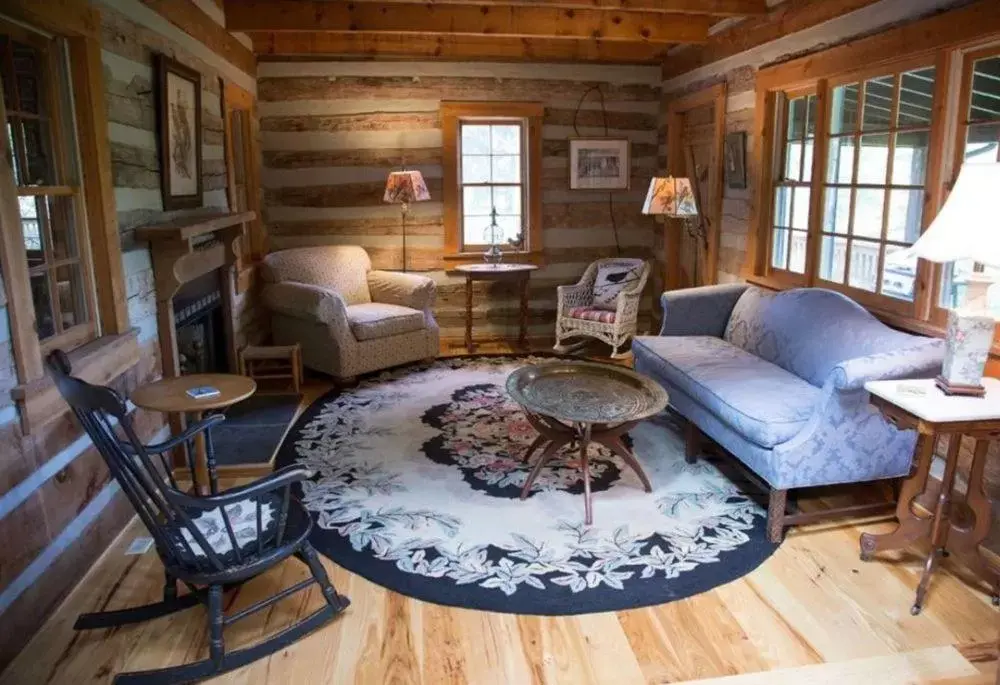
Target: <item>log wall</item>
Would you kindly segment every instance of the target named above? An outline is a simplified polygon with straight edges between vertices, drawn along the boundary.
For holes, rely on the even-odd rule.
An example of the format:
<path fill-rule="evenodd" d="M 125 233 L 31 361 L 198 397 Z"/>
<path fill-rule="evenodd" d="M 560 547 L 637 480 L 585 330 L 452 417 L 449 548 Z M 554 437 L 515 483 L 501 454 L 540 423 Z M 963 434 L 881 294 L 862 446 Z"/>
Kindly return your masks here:
<path fill-rule="evenodd" d="M 382 204 L 385 176 L 403 164 L 420 170 L 427 181 L 433 200 L 413 205 L 406 227 L 409 268 L 430 275 L 438 284 L 437 316 L 445 338 L 460 340 L 464 329 L 464 280 L 448 272 L 443 256 L 441 131 L 439 109 L 442 100 L 532 101 L 545 103 L 542 170 L 544 267 L 532 276 L 530 337 L 539 341 L 553 337 L 557 284 L 574 283 L 593 259 L 615 255 L 609 194 L 569 190 L 568 139 L 574 136 L 605 136 L 597 91 L 590 93 L 575 116 L 581 97 L 593 86 L 599 86 L 605 99 L 610 137 L 627 137 L 632 143 L 631 190 L 612 193 L 614 217 L 623 255 L 651 258 L 656 224 L 639 212 L 650 178 L 655 172 L 659 100 L 658 68 L 538 64 L 339 62 L 266 62 L 259 65 L 259 95 L 264 163 L 265 213 L 271 249 L 328 244 L 360 244 L 368 250 L 376 269 L 400 269 L 402 244 L 399 207 Z M 514 335 L 518 308 L 515 293 L 503 284 L 476 284 L 475 335 L 493 337 Z M 653 287 L 648 287 L 639 330 L 649 329 Z"/>

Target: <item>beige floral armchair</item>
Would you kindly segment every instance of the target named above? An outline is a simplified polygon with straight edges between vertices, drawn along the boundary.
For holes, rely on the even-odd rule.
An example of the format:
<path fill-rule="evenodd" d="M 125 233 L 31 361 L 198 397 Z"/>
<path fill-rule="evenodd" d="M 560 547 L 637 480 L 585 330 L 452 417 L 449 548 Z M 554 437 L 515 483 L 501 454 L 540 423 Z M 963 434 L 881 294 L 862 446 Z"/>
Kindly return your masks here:
<path fill-rule="evenodd" d="M 597 260 L 589 266 L 578 283 L 557 288 L 556 352 L 566 352 L 582 345 L 584 341 L 571 345 L 565 345 L 563 341 L 568 338 L 581 337 L 595 338 L 612 346 L 612 358 L 623 358 L 627 353 L 619 353 L 619 348 L 637 334 L 637 321 L 641 296 L 650 272 L 649 263 L 640 259 L 608 258 Z M 595 301 L 595 287 L 599 272 L 614 271 L 625 276 L 626 280 L 620 289 L 600 307 Z"/>
<path fill-rule="evenodd" d="M 430 278 L 413 274 L 372 270 L 369 257 L 363 248 L 355 246 L 323 246 L 291 249 L 271 253 L 264 259 L 262 273 L 264 279 L 263 302 L 272 315 L 272 326 L 275 345 L 301 344 L 304 365 L 343 380 L 365 373 L 436 356 L 439 350 L 439 329 L 431 310 L 435 297 L 435 284 Z"/>

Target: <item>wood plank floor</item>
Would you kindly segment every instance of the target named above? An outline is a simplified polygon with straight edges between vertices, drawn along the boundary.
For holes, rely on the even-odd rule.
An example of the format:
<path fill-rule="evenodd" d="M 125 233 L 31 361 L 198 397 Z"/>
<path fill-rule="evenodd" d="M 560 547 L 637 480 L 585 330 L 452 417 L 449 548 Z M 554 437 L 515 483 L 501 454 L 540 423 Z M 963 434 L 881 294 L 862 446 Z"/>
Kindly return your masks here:
<path fill-rule="evenodd" d="M 863 683 L 871 685 L 914 683 L 990 684 L 998 681 L 998 611 L 951 558 L 935 578 L 925 612 L 914 618 L 909 609 L 922 565 L 922 549 L 885 555 L 867 564 L 858 560 L 858 535 L 865 530 L 882 531 L 892 527 L 885 521 L 863 524 L 819 525 L 793 530 L 775 555 L 749 576 L 689 599 L 650 608 L 571 617 L 545 617 L 491 613 L 445 607 L 410 599 L 380 587 L 325 561 L 338 590 L 351 598 L 352 606 L 334 622 L 280 653 L 210 682 L 221 685 L 336 684 L 510 684 L 673 683 L 700 680 L 712 683 L 783 685 L 787 683 Z M 135 520 L 0 678 L 0 685 L 85 685 L 110 682 L 116 672 L 160 667 L 207 657 L 207 628 L 201 608 L 134 627 L 76 633 L 71 625 L 80 612 L 132 606 L 159 600 L 163 569 L 154 553 L 125 557 L 125 548 L 145 530 Z M 229 648 L 250 644 L 320 606 L 323 598 L 312 588 L 226 630 Z M 303 565 L 293 560 L 252 581 L 231 596 L 229 610 L 237 610 L 306 576 Z M 828 506 L 868 496 L 866 490 L 832 493 L 805 506 Z"/>

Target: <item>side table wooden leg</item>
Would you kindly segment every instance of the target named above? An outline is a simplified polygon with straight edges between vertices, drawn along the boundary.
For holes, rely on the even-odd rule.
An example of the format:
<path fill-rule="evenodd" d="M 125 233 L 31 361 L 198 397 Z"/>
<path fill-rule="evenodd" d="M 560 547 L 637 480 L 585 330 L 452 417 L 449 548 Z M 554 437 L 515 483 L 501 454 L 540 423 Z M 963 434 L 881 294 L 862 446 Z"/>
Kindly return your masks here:
<path fill-rule="evenodd" d="M 555 453 L 559 449 L 568 442 L 568 435 L 566 439 L 554 438 L 540 455 L 523 486 L 519 499 L 524 500 L 530 494 L 531 488 L 545 464 Z"/>
<path fill-rule="evenodd" d="M 892 532 L 878 535 L 867 533 L 862 534 L 860 541 L 862 561 L 868 561 L 879 551 L 902 548 L 906 547 L 914 541 L 926 535 L 930 528 L 930 520 L 921 518 L 915 515 L 911 508 L 911 502 L 925 490 L 937 440 L 937 435 L 920 434 L 916 445 L 914 458 L 915 464 L 913 475 L 904 482 L 897 500 L 896 514 L 897 526 Z"/>
<path fill-rule="evenodd" d="M 941 488 L 938 498 L 931 526 L 931 549 L 917 590 L 914 604 L 911 610 L 911 614 L 915 615 L 919 614 L 924 603 L 931 579 L 939 557 L 944 553 L 950 526 L 949 518 L 951 506 L 952 494 L 961 442 L 961 435 L 951 434 L 944 473 L 941 482 Z"/>
<path fill-rule="evenodd" d="M 466 274 L 466 299 L 465 344 L 466 348 L 471 353 L 474 349 L 472 339 L 472 316 L 473 286 L 471 275 Z"/>
<path fill-rule="evenodd" d="M 587 423 L 579 435 L 580 449 L 580 460 L 584 484 L 585 510 L 585 523 L 588 527 L 593 524 L 593 519 L 591 489 L 589 466 L 588 450 L 591 436 L 591 426 Z"/>
<path fill-rule="evenodd" d="M 519 322 L 519 336 L 518 341 L 519 347 L 523 349 L 527 347 L 527 324 L 529 305 L 529 277 L 521 278 L 520 285 L 520 299 Z"/>
<path fill-rule="evenodd" d="M 616 437 L 606 442 L 599 441 L 606 446 L 623 459 L 630 468 L 636 473 L 642 484 L 646 493 L 652 492 L 652 486 L 646 474 L 632 452 L 626 446 L 620 437 Z"/>
<path fill-rule="evenodd" d="M 531 457 L 535 451 L 548 440 L 543 435 L 539 435 L 534 440 L 524 454 L 522 458 L 524 462 L 528 463 Z"/>
<path fill-rule="evenodd" d="M 949 550 L 959 554 L 968 551 L 974 569 L 990 586 L 994 604 L 1000 603 L 1000 568 L 992 568 L 988 560 L 983 543 L 988 535 L 992 519 L 992 508 L 984 490 L 983 481 L 984 472 L 990 441 L 985 439 L 976 440 L 968 481 L 967 493 L 965 503 L 972 516 L 972 521 L 963 521 L 961 525 L 953 523 L 947 544 Z"/>
<path fill-rule="evenodd" d="M 208 464 L 208 452 L 204 430 L 194 437 L 194 457 L 192 467 L 192 476 L 194 483 L 195 493 L 201 496 L 206 496 L 210 494 L 210 482 Z M 202 412 L 191 412 L 191 419 L 192 423 L 196 423 L 202 420 L 203 415 Z"/>

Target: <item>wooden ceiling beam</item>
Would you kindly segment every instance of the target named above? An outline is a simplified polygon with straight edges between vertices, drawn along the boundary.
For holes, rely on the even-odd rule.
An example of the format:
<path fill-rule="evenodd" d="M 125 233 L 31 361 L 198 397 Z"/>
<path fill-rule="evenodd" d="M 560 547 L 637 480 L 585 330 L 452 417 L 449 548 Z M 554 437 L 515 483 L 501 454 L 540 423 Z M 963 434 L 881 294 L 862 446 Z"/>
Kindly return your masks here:
<path fill-rule="evenodd" d="M 283 31 L 279 32 L 250 32 L 254 52 L 259 56 L 316 56 L 387 57 L 455 60 L 459 59 L 587 62 L 617 64 L 661 64 L 670 45 L 640 42 L 531 38 L 514 39 L 488 36 L 415 36 L 411 34 L 306 32 Z"/>
<path fill-rule="evenodd" d="M 490 6 L 505 5 L 575 9 L 612 10 L 627 12 L 648 12 L 694 14 L 700 14 L 721 17 L 760 15 L 766 14 L 768 10 L 766 0 L 473 0 L 472 4 Z M 469 0 L 390 0 L 393 2 L 432 5 L 441 5 L 470 4 Z M 358 3 L 378 2 L 383 0 L 352 0 Z"/>
<path fill-rule="evenodd" d="M 714 35 L 702 45 L 688 47 L 669 57 L 662 68 L 665 81 L 711 63 L 736 55 L 784 36 L 798 32 L 875 3 L 881 0 L 788 0 L 763 16 L 750 18 Z"/>
<path fill-rule="evenodd" d="M 381 2 L 352 3 L 317 0 L 226 0 L 227 29 L 231 31 L 280 31 L 389 32 L 393 33 L 565 38 L 640 41 L 656 43 L 703 42 L 714 19 L 710 16 L 663 13 L 562 9 L 532 6 L 439 5 Z"/>

